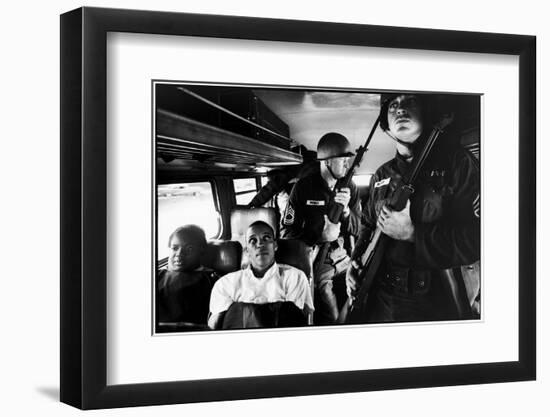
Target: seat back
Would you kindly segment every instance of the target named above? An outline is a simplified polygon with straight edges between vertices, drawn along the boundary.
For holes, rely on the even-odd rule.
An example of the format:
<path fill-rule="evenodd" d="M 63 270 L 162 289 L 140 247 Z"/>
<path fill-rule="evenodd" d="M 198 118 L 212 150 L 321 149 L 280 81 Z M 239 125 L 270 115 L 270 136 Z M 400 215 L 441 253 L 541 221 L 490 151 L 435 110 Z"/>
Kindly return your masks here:
<path fill-rule="evenodd" d="M 302 270 L 309 279 L 312 273 L 312 262 L 311 258 L 312 248 L 300 240 L 294 239 L 280 239 L 278 242 L 278 248 L 276 254 L 276 261 L 279 263 L 286 264 Z"/>
<path fill-rule="evenodd" d="M 280 239 L 278 242 L 278 248 L 275 257 L 278 263 L 290 265 L 303 271 L 308 279 L 311 296 L 314 302 L 314 290 L 313 271 L 312 248 L 299 239 Z M 307 319 L 307 325 L 313 325 L 313 313 L 309 313 Z"/>
<path fill-rule="evenodd" d="M 231 240 L 240 242 L 243 248 L 245 247 L 245 233 L 250 224 L 256 221 L 263 221 L 267 223 L 272 227 L 276 234 L 275 238 L 277 238 L 279 233 L 278 229 L 277 212 L 275 208 L 257 207 L 259 208 L 250 208 L 246 206 L 236 206 L 231 213 Z"/>
<path fill-rule="evenodd" d="M 204 255 L 202 259 L 202 265 L 213 269 L 220 277 L 226 274 L 237 270 L 241 268 L 242 248 L 241 243 L 234 241 L 228 241 L 217 240 L 213 241 L 209 241 Z"/>

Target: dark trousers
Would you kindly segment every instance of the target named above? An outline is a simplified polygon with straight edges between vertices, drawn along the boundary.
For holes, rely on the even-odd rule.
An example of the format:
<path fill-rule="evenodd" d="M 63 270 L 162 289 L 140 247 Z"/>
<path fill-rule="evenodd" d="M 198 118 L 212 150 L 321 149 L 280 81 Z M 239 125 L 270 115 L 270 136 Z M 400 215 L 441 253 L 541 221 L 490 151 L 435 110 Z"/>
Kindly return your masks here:
<path fill-rule="evenodd" d="M 224 314 L 222 325 L 222 329 L 266 328 L 277 327 L 294 327 L 305 326 L 307 323 L 307 317 L 294 303 L 286 301 L 284 302 L 279 302 L 263 304 L 257 304 L 238 302 L 232 304 Z"/>
<path fill-rule="evenodd" d="M 418 321 L 433 320 L 437 313 L 434 311 L 432 302 L 424 295 L 420 296 L 403 293 L 390 292 L 383 288 L 379 288 L 370 294 L 367 303 L 367 322 L 371 323 L 388 322 L 397 322 Z"/>
<path fill-rule="evenodd" d="M 367 299 L 366 316 L 366 322 L 370 323 L 391 322 L 411 322 L 428 321 L 453 320 L 458 318 L 454 312 L 451 300 L 443 296 L 438 282 L 432 283 L 426 291 L 420 293 L 404 289 L 397 288 L 387 285 L 376 285 L 370 292 Z"/>

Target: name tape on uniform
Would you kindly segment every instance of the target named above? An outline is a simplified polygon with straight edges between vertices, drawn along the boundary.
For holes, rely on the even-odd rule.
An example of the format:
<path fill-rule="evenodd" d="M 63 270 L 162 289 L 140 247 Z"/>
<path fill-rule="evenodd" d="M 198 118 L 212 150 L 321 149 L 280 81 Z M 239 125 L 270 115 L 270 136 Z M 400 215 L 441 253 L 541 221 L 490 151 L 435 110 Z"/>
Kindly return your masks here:
<path fill-rule="evenodd" d="M 389 184 L 391 180 L 391 177 L 387 177 L 389 178 L 383 179 L 375 183 L 374 188 L 378 188 Z"/>
<path fill-rule="evenodd" d="M 325 205 L 325 201 L 323 200 L 307 200 L 306 203 L 306 205 L 315 206 L 323 206 Z"/>

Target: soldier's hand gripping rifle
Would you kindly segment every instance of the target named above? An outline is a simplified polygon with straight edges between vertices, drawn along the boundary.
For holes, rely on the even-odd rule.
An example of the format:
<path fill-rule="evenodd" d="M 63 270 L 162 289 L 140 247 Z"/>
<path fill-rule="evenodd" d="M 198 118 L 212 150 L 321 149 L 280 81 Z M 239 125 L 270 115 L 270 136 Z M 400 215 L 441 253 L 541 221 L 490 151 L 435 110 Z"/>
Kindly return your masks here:
<path fill-rule="evenodd" d="M 359 147 L 356 151 L 356 155 L 352 164 L 349 168 L 345 176 L 337 181 L 334 189 L 337 191 L 343 188 L 349 188 L 351 182 L 356 170 L 360 165 L 374 134 L 379 123 L 380 117 L 378 117 L 375 122 L 364 145 Z M 327 215 L 328 219 L 333 223 L 337 223 L 341 221 L 344 207 L 343 205 L 332 200 L 328 204 Z"/>
<path fill-rule="evenodd" d="M 368 293 L 377 272 L 381 264 L 386 246 L 390 238 L 382 233 L 381 229 L 377 226 L 372 236 L 367 248 L 360 257 L 359 262 L 359 269 L 357 273 L 358 280 L 361 284 L 359 292 L 355 299 L 350 299 L 346 304 L 350 308 L 344 308 L 341 312 L 338 322 L 361 323 L 364 318 Z M 414 159 L 408 178 L 404 179 L 401 185 L 396 188 L 390 197 L 387 206 L 394 211 L 402 211 L 405 207 L 409 199 L 414 192 L 413 184 L 416 180 L 420 171 L 429 155 L 436 141 L 445 128 L 454 120 L 453 114 L 445 116 L 435 125 L 422 150 Z M 353 264 L 350 268 L 354 268 Z"/>

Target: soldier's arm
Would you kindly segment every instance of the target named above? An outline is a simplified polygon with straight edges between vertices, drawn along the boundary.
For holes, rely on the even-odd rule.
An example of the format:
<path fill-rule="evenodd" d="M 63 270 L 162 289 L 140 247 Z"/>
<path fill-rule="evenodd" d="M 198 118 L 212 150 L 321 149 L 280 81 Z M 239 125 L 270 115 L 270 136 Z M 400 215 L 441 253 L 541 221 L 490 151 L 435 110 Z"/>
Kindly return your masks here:
<path fill-rule="evenodd" d="M 451 186 L 453 190 L 453 197 L 449 208 L 450 212 L 445 215 L 441 221 L 428 224 L 415 224 L 415 230 L 414 239 L 416 262 L 421 267 L 441 269 L 470 264 L 480 259 L 480 220 L 479 216 L 480 210 L 480 177 L 478 161 L 466 151 L 459 151 L 455 157 L 453 164 L 453 172 Z"/>
<path fill-rule="evenodd" d="M 313 244 L 313 242 L 306 241 L 307 237 L 304 228 L 304 219 L 305 197 L 303 194 L 304 190 L 303 181 L 298 181 L 293 188 L 290 195 L 281 224 L 281 237 L 285 239 L 300 239 L 305 241 L 309 244 Z"/>
<path fill-rule="evenodd" d="M 354 236 L 359 236 L 361 229 L 362 207 L 358 189 L 353 183 L 350 187 L 350 192 L 351 196 L 349 204 L 349 214 L 346 216 L 342 216 L 342 229 L 348 233 Z"/>
<path fill-rule="evenodd" d="M 283 189 L 293 177 L 295 174 L 295 170 L 288 169 L 280 172 L 269 180 L 267 184 L 260 189 L 255 197 L 248 203 L 249 207 L 260 207 L 270 200 L 278 193 L 282 191 Z"/>

